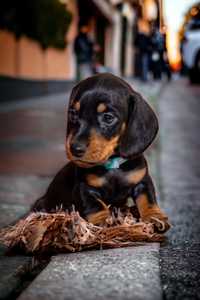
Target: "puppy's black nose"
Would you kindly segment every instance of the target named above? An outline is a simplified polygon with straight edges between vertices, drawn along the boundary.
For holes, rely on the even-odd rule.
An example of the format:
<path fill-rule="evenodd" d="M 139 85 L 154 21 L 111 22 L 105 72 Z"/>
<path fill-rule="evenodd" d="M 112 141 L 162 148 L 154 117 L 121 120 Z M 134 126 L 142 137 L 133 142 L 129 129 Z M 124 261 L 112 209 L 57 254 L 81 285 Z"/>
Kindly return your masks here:
<path fill-rule="evenodd" d="M 85 154 L 86 146 L 84 144 L 74 143 L 71 145 L 71 151 L 72 155 L 76 157 L 80 157 L 83 156 L 84 152 Z"/>

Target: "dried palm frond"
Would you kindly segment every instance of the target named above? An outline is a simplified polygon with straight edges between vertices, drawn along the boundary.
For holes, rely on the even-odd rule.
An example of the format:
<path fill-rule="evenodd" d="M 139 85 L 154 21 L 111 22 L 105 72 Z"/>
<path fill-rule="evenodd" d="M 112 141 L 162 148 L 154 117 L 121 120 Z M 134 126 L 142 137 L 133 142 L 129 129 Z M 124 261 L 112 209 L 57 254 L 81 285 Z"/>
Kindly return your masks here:
<path fill-rule="evenodd" d="M 81 217 L 78 212 L 70 212 L 59 211 L 54 213 L 46 213 L 38 212 L 29 214 L 26 218 L 21 220 L 12 227 L 5 228 L 0 231 L 0 242 L 4 243 L 10 249 L 17 247 L 29 254 L 49 252 L 57 253 L 64 252 L 72 252 L 79 251 L 90 248 L 109 248 L 130 246 L 135 245 L 139 242 L 148 242 L 163 241 L 164 236 L 155 232 L 153 224 L 141 222 L 136 222 L 136 220 L 130 212 L 122 214 L 119 210 L 117 214 L 111 213 L 107 216 L 104 222 L 97 226 L 87 221 Z"/>

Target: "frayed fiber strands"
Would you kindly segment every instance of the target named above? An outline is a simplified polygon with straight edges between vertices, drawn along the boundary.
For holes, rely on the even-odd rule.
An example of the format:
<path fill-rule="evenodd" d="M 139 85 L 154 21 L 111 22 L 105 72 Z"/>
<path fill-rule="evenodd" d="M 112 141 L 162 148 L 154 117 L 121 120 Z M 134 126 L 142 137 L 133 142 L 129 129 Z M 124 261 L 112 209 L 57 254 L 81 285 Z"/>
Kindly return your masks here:
<path fill-rule="evenodd" d="M 164 235 L 156 233 L 152 223 L 137 222 L 137 221 L 130 212 L 124 214 L 119 211 L 116 214 L 112 213 L 107 217 L 103 223 L 97 226 L 80 217 L 79 213 L 74 211 L 70 213 L 62 211 L 60 211 L 53 213 L 46 213 L 40 212 L 30 213 L 26 218 L 19 221 L 14 225 L 0 230 L 0 241 L 10 249 L 19 249 L 28 254 L 43 253 L 53 253 L 74 252 L 94 248 L 92 249 L 105 248 L 113 248 L 138 245 L 138 243 L 145 242 L 159 242 L 164 240 Z"/>

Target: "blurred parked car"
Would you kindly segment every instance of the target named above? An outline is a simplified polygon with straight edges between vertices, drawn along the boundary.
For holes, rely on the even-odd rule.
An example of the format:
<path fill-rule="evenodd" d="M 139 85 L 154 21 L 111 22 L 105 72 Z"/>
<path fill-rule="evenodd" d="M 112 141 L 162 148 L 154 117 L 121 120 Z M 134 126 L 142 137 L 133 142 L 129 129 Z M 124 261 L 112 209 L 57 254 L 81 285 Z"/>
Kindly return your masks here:
<path fill-rule="evenodd" d="M 196 7 L 196 12 L 193 16 L 192 14 L 190 19 L 189 19 L 187 24 L 185 24 L 185 29 L 181 47 L 182 53 L 182 57 L 184 65 L 188 70 L 188 74 L 191 82 L 194 83 L 200 82 L 200 5 Z"/>

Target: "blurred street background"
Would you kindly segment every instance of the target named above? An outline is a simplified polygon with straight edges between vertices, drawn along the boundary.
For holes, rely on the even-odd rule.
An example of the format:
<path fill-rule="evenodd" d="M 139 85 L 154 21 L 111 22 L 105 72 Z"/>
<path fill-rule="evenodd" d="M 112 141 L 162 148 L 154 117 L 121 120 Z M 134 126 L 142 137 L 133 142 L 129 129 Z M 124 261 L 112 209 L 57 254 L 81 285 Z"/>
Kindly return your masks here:
<path fill-rule="evenodd" d="M 87 252 L 53 257 L 49 263 L 20 255 L 8 256 L 4 247 L 0 245 L 0 299 L 103 299 L 133 299 L 137 300 L 178 299 L 200 299 L 200 223 L 199 219 L 200 207 L 200 157 L 199 153 L 200 145 L 199 133 L 200 119 L 200 2 L 190 0 L 35 0 L 2 1 L 0 13 L 0 227 L 11 224 L 25 214 L 36 199 L 41 196 L 56 173 L 67 161 L 64 148 L 68 98 L 74 84 L 82 79 L 100 72 L 110 72 L 122 77 L 141 93 L 154 108 L 158 115 L 160 126 L 159 136 L 152 147 L 146 152 L 150 165 L 151 171 L 157 187 L 158 202 L 168 215 L 172 225 L 165 245 L 151 244 L 137 248 Z"/>

